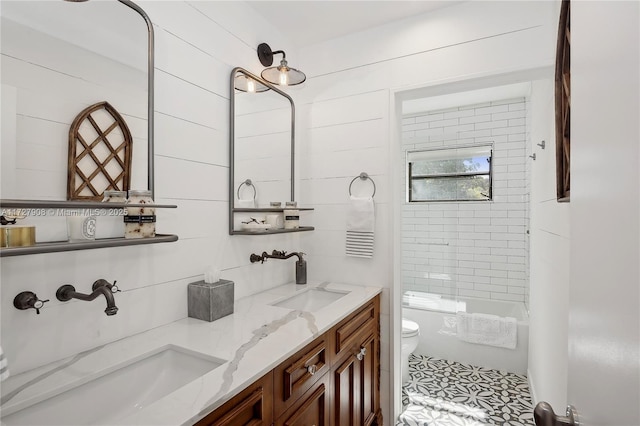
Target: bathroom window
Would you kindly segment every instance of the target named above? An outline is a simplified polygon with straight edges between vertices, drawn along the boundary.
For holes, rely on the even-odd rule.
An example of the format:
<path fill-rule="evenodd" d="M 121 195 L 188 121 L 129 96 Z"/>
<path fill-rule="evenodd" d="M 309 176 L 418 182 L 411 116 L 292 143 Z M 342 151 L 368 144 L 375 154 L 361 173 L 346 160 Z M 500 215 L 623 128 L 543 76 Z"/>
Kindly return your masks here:
<path fill-rule="evenodd" d="M 479 146 L 407 152 L 408 183 L 407 188 L 409 202 L 443 201 L 482 201 L 491 200 L 492 196 L 491 174 L 492 154 L 492 146 Z"/>

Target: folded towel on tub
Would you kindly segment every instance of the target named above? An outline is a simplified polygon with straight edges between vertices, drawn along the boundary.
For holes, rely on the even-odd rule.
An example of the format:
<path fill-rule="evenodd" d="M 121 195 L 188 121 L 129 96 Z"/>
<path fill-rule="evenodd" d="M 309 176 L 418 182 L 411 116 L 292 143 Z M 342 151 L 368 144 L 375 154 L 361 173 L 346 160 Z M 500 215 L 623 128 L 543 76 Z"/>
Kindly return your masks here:
<path fill-rule="evenodd" d="M 456 313 L 457 325 L 457 337 L 461 340 L 472 343 L 506 348 L 511 349 L 515 349 L 517 345 L 517 319 L 510 317 L 501 317 L 489 314 L 473 313 L 469 313 L 460 311 Z"/>

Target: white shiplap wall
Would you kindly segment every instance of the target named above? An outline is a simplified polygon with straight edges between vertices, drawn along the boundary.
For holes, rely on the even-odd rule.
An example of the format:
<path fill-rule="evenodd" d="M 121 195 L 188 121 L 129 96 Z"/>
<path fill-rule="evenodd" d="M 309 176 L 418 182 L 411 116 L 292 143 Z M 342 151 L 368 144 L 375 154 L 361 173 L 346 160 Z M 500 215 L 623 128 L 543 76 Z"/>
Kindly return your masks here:
<path fill-rule="evenodd" d="M 556 197 L 554 97 L 553 78 L 533 83 L 530 112 L 531 116 L 531 134 L 536 160 L 531 163 L 531 232 L 530 315 L 529 378 L 535 402 L 544 400 L 555 406 L 565 406 L 567 402 L 568 315 L 570 270 L 570 203 L 557 203 Z M 546 145 L 544 150 L 537 146 L 543 139 Z"/>
<path fill-rule="evenodd" d="M 389 419 L 393 404 L 391 352 L 399 347 L 399 338 L 390 335 L 392 315 L 401 308 L 397 301 L 391 306 L 391 294 L 401 283 L 395 274 L 393 244 L 398 235 L 393 236 L 394 212 L 394 203 L 402 203 L 402 195 L 394 191 L 396 175 L 401 173 L 393 159 L 401 144 L 395 140 L 391 94 L 404 90 L 428 87 L 549 66 L 554 60 L 556 21 L 553 4 L 545 2 L 464 2 L 424 15 L 414 17 L 301 49 L 299 67 L 307 72 L 308 79 L 297 98 L 301 107 L 300 138 L 301 200 L 316 207 L 313 219 L 317 229 L 310 238 L 308 250 L 313 276 L 319 279 L 333 279 L 357 284 L 363 282 L 384 287 L 382 302 L 382 388 L 391 390 L 382 394 L 385 419 Z M 373 260 L 348 258 L 344 254 L 349 182 L 363 170 L 376 181 L 376 240 Z M 357 185 L 360 195 L 370 194 L 370 185 Z"/>
<path fill-rule="evenodd" d="M 526 132 L 526 100 L 519 98 L 411 114 L 403 118 L 402 131 L 403 152 L 485 144 L 493 147 L 492 164 L 493 200 L 488 202 L 468 202 L 404 203 L 402 222 L 402 261 L 403 289 L 452 296 L 523 302 L 528 291 L 528 278 L 525 272 L 528 222 L 525 215 L 529 208 L 527 188 L 526 157 L 528 142 Z M 397 167 L 407 169 L 404 161 Z"/>
<path fill-rule="evenodd" d="M 304 235 L 259 237 L 229 236 L 227 231 L 229 75 L 233 67 L 241 66 L 254 72 L 261 70 L 255 51 L 256 45 L 265 40 L 295 56 L 295 50 L 280 33 L 242 2 L 171 2 L 139 1 L 153 22 L 156 36 L 155 129 L 156 166 L 156 201 L 178 205 L 177 209 L 158 211 L 158 232 L 179 234 L 179 242 L 142 247 L 128 247 L 5 258 L 1 259 L 2 299 L 1 311 L 2 343 L 12 374 L 20 372 L 187 316 L 187 284 L 202 278 L 203 271 L 210 265 L 217 265 L 222 271 L 222 277 L 236 281 L 235 293 L 238 298 L 293 280 L 294 264 L 274 261 L 264 265 L 251 265 L 247 259 L 251 253 L 275 248 L 289 251 L 301 249 Z M 73 284 L 79 292 L 89 292 L 92 282 L 99 278 L 117 281 L 123 291 L 115 296 L 119 311 L 116 316 L 106 317 L 100 299 L 91 303 L 76 301 L 62 303 L 55 300 L 55 291 L 61 284 Z M 16 294 L 26 290 L 35 291 L 41 298 L 50 300 L 38 316 L 32 311 L 18 311 L 11 304 Z"/>
<path fill-rule="evenodd" d="M 242 2 L 171 2 L 139 1 L 152 18 L 156 31 L 156 188 L 159 201 L 179 204 L 179 209 L 161 212 L 159 231 L 180 234 L 178 243 L 140 248 L 125 248 L 2 259 L 2 344 L 15 373 L 186 316 L 186 284 L 199 278 L 205 266 L 214 263 L 223 268 L 223 277 L 235 280 L 237 298 L 293 278 L 292 265 L 274 262 L 263 265 L 248 265 L 248 253 L 275 248 L 308 252 L 310 278 L 383 286 L 382 327 L 382 399 L 386 422 L 391 422 L 390 337 L 391 296 L 393 285 L 393 194 L 391 185 L 396 170 L 391 161 L 390 122 L 390 92 L 552 65 L 557 20 L 551 2 L 468 2 L 317 45 L 296 51 L 287 40 Z M 309 77 L 304 86 L 289 89 L 298 106 L 298 201 L 317 208 L 305 218 L 317 227 L 314 233 L 255 238 L 227 236 L 227 166 L 228 74 L 235 65 L 254 71 L 260 70 L 254 47 L 264 41 L 283 49 Z M 363 170 L 376 180 L 376 243 L 374 260 L 347 258 L 343 255 L 348 182 Z M 108 319 L 97 305 L 82 302 L 50 303 L 39 316 L 15 310 L 10 303 L 16 292 L 29 289 L 49 299 L 59 284 L 70 283 L 86 289 L 97 278 L 117 279 L 125 291 L 116 295 L 121 312 Z M 362 195 L 371 189 L 364 185 L 355 187 Z"/>

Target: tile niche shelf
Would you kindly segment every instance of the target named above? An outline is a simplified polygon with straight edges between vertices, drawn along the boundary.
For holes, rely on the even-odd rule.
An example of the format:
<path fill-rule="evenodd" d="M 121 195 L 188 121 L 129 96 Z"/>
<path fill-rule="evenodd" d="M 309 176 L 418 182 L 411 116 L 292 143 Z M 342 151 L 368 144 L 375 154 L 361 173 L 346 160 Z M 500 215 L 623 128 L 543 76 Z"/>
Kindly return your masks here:
<path fill-rule="evenodd" d="M 58 242 L 37 243 L 33 246 L 21 247 L 6 247 L 0 249 L 0 257 L 4 257 L 35 254 L 71 251 L 123 246 L 144 245 L 178 241 L 178 236 L 171 234 L 158 234 L 154 237 L 133 239 L 115 238 L 83 241 L 79 242 L 62 241 Z M 9 209 L 17 209 L 27 213 L 31 212 L 43 216 L 51 214 L 58 214 L 62 211 L 85 209 L 92 210 L 100 210 L 130 207 L 177 208 L 177 205 L 159 204 L 142 204 L 108 203 L 89 201 L 20 200 L 12 199 L 1 199 L 0 206 L 3 212 Z"/>
<path fill-rule="evenodd" d="M 230 233 L 232 235 L 267 235 L 287 233 L 313 231 L 315 228 L 311 226 L 300 226 L 302 227 L 291 229 L 284 229 L 262 230 L 257 231 L 241 230 L 237 230 L 233 229 Z M 281 213 L 287 208 L 279 207 L 267 207 L 263 208 L 233 208 L 231 213 Z M 313 211 L 315 208 L 303 207 L 295 207 L 294 209 L 300 211 Z"/>

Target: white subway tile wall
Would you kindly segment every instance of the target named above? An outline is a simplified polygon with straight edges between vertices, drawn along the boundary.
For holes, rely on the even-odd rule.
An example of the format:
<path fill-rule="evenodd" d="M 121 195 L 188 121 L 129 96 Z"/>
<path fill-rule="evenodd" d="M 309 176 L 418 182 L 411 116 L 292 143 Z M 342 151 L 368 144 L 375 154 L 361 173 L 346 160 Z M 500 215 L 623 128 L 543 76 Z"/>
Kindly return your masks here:
<path fill-rule="evenodd" d="M 404 291 L 420 291 L 455 297 L 465 297 L 524 302 L 528 296 L 528 212 L 529 208 L 527 108 L 525 98 L 518 98 L 421 113 L 404 116 L 402 122 L 402 151 L 425 150 L 492 143 L 493 147 L 493 201 L 467 202 L 440 202 L 404 203 L 402 214 L 402 265 L 403 287 Z M 406 163 L 401 165 L 406 175 Z"/>

